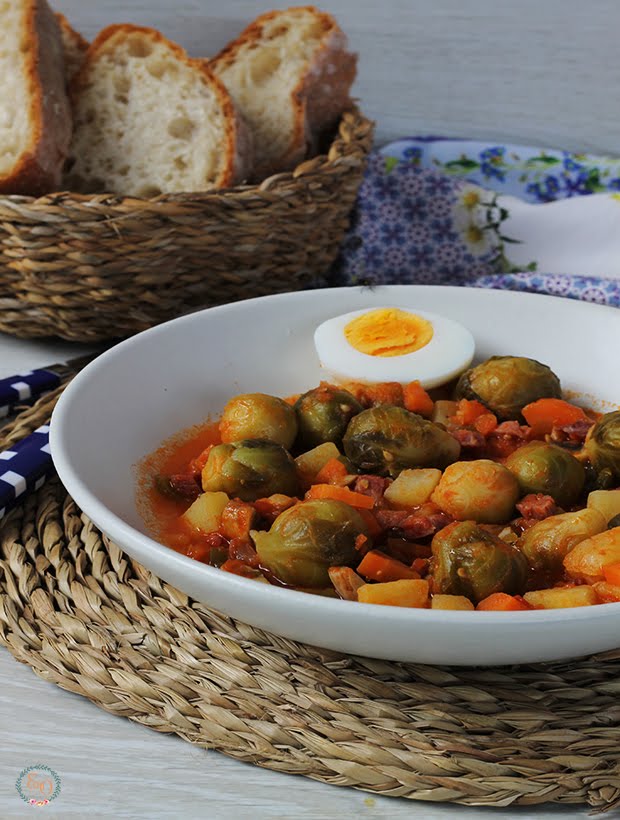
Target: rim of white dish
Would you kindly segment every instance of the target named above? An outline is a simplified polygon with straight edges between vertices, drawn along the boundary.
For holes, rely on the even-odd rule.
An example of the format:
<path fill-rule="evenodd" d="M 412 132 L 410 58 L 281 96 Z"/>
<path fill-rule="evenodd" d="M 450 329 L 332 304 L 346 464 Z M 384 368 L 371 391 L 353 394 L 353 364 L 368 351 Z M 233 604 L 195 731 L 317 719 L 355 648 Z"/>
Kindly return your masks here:
<path fill-rule="evenodd" d="M 252 304 L 269 300 L 287 302 L 333 293 L 359 292 L 359 287 L 329 288 L 289 292 L 253 298 L 197 311 L 171 320 L 141 332 L 121 342 L 99 356 L 75 376 L 60 396 L 52 415 L 50 427 L 50 445 L 54 465 L 63 485 L 76 503 L 111 540 L 127 544 L 138 552 L 152 551 L 161 556 L 172 566 L 192 568 L 194 575 L 220 579 L 228 587 L 244 590 L 255 599 L 267 603 L 276 596 L 281 601 L 289 600 L 303 607 L 320 607 L 325 613 L 354 618 L 380 618 L 383 622 L 431 621 L 462 625 L 465 619 L 473 625 L 483 619 L 487 622 L 496 620 L 506 626 L 522 627 L 565 620 L 571 622 L 609 617 L 620 610 L 620 602 L 576 607 L 540 610 L 502 612 L 473 610 L 441 610 L 362 603 L 330 598 L 302 591 L 262 584 L 210 566 L 177 552 L 131 526 L 102 503 L 81 479 L 65 455 L 65 438 L 69 432 L 66 418 L 73 398 L 99 369 L 152 336 L 164 334 L 171 324 L 190 323 L 205 315 L 251 309 Z M 380 290 L 408 292 L 439 290 L 458 292 L 467 291 L 485 294 L 482 298 L 502 300 L 508 298 L 525 302 L 545 300 L 564 303 L 567 310 L 592 311 L 616 311 L 612 307 L 541 294 L 513 291 L 446 286 L 420 285 L 381 285 Z"/>

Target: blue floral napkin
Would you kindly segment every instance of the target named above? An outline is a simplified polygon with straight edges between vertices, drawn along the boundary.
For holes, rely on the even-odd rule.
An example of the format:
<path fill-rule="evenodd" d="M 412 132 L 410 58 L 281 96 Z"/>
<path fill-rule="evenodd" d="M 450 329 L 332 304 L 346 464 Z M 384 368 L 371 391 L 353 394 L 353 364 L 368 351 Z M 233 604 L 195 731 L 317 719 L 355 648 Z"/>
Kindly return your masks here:
<path fill-rule="evenodd" d="M 507 144 L 502 145 L 438 138 L 411 138 L 392 143 L 372 154 L 358 197 L 354 218 L 333 273 L 332 284 L 444 284 L 515 289 L 566 296 L 620 307 L 620 159 Z"/>

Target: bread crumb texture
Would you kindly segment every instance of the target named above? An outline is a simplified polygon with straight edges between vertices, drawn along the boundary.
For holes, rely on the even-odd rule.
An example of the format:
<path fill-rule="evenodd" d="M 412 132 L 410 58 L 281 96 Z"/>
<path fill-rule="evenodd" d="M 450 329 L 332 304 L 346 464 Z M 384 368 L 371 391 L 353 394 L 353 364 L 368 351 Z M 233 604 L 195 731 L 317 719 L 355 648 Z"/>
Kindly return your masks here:
<path fill-rule="evenodd" d="M 128 26 L 114 26 L 103 31 L 94 42 L 72 89 L 75 130 L 66 182 L 72 189 L 87 193 L 112 192 L 140 197 L 152 197 L 163 193 L 201 191 L 231 183 L 233 175 L 230 167 L 234 157 L 236 132 L 232 104 L 225 90 L 200 61 L 189 59 L 181 47 L 168 41 L 154 30 Z"/>
<path fill-rule="evenodd" d="M 0 1 L 0 13 L 3 23 L 3 36 L 0 51 L 0 74 L 4 79 L 0 105 L 0 175 L 4 176 L 11 171 L 20 157 L 24 147 L 23 142 L 25 135 L 32 134 L 29 107 L 23 103 L 33 97 L 34 92 L 34 81 L 28 67 L 29 54 L 30 48 L 24 28 L 24 11 L 22 7 L 7 0 Z"/>

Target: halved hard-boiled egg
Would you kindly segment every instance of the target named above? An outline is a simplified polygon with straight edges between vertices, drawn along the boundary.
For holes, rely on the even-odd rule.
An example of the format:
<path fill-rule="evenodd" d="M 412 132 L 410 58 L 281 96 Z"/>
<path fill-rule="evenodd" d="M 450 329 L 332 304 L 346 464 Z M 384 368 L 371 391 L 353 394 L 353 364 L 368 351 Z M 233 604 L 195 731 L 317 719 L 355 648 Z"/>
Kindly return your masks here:
<path fill-rule="evenodd" d="M 474 356 L 475 343 L 472 334 L 460 323 L 434 313 L 391 307 L 382 307 L 354 311 L 325 321 L 315 330 L 314 343 L 321 364 L 333 380 L 374 383 L 394 381 L 405 384 L 417 379 L 424 388 L 431 388 L 449 381 L 468 367 Z"/>

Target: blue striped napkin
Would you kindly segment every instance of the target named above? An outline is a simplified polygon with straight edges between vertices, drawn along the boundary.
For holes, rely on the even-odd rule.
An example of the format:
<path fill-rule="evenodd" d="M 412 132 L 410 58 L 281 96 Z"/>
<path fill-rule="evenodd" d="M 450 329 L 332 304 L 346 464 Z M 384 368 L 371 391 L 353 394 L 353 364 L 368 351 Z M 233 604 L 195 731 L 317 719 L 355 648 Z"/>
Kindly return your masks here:
<path fill-rule="evenodd" d="M 0 418 L 7 416 L 15 406 L 30 402 L 44 393 L 57 387 L 61 382 L 60 376 L 51 370 L 43 369 L 37 369 L 0 379 Z"/>
<path fill-rule="evenodd" d="M 54 471 L 49 442 L 49 425 L 43 425 L 28 436 L 6 450 L 0 452 L 0 519 L 2 519 L 23 495 L 30 491 L 39 489 Z"/>

